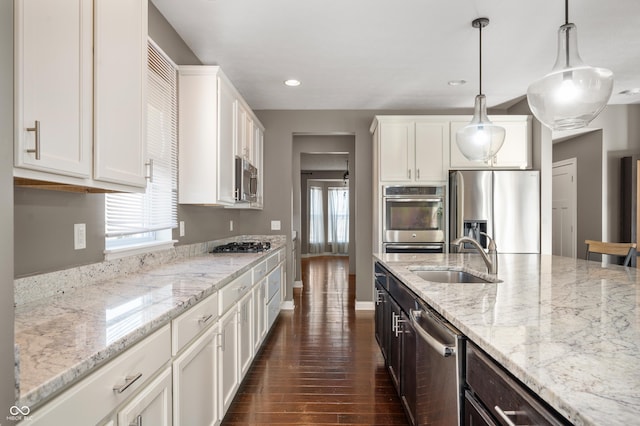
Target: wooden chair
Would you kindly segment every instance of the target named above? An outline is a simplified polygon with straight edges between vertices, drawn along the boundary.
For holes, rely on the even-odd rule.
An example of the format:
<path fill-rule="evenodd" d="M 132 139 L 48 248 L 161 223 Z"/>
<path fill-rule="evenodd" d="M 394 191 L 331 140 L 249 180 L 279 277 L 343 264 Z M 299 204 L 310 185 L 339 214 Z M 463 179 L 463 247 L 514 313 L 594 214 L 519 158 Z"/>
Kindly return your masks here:
<path fill-rule="evenodd" d="M 628 267 L 632 258 L 635 254 L 637 243 L 615 243 L 589 240 L 585 240 L 585 244 L 587 244 L 586 259 L 589 260 L 589 254 L 594 253 L 612 255 L 620 257 L 625 257 L 623 265 Z"/>

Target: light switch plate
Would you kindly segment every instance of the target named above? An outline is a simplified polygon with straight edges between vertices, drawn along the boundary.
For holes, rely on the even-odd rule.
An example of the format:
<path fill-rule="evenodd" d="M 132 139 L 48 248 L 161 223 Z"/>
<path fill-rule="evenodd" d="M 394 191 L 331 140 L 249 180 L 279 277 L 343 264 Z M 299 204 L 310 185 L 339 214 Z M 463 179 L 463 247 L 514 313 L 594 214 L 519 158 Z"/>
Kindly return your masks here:
<path fill-rule="evenodd" d="M 230 220 L 229 223 L 229 231 L 233 231 L 234 229 L 234 225 L 233 220 Z"/>
<path fill-rule="evenodd" d="M 272 220 L 271 223 L 271 230 L 280 230 L 281 228 L 281 222 L 278 220 Z"/>
<path fill-rule="evenodd" d="M 74 224 L 74 250 L 86 249 L 86 224 L 82 223 L 80 224 Z"/>
<path fill-rule="evenodd" d="M 179 235 L 180 237 L 184 237 L 185 235 L 185 223 L 184 221 L 180 221 L 179 224 Z"/>

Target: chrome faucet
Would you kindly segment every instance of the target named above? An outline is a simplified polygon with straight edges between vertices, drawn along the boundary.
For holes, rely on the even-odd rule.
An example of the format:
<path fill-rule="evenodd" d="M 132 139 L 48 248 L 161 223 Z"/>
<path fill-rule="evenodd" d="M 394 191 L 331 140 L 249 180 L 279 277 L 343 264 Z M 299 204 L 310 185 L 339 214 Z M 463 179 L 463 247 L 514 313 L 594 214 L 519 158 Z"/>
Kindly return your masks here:
<path fill-rule="evenodd" d="M 490 236 L 483 232 L 480 233 L 484 236 L 489 240 L 488 249 L 488 253 L 486 253 L 478 241 L 472 238 L 465 236 L 455 239 L 451 244 L 459 246 L 464 243 L 469 243 L 473 245 L 477 250 L 479 252 L 487 267 L 488 273 L 496 275 L 498 272 L 498 267 L 497 250 L 495 242 Z"/>

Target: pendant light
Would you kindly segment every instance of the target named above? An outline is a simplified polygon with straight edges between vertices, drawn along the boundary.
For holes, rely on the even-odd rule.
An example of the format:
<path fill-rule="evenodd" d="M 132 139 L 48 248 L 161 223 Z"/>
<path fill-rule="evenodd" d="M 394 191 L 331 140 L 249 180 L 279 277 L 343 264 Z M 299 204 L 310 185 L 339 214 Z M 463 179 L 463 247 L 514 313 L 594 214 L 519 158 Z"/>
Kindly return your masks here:
<path fill-rule="evenodd" d="M 573 23 L 569 23 L 568 12 L 568 0 L 565 0 L 565 24 L 558 29 L 558 50 L 556 62 L 551 72 L 541 79 L 531 84 L 526 92 L 529 105 L 535 117 L 545 125 L 553 130 L 564 130 L 575 129 L 587 126 L 602 110 L 606 105 L 611 95 L 613 87 L 613 74 L 610 70 L 603 68 L 591 67 L 583 63 L 579 55 L 577 47 L 577 32 L 576 27 Z"/>
<path fill-rule="evenodd" d="M 486 105 L 486 98 L 482 91 L 482 29 L 489 24 L 489 18 L 479 18 L 472 21 L 472 26 L 479 29 L 479 94 L 475 97 L 474 112 L 471 122 L 464 127 L 458 130 L 456 134 L 456 141 L 459 149 L 466 158 L 473 161 L 481 161 L 486 162 L 496 155 L 503 144 L 505 136 L 505 129 L 492 123 L 487 116 Z"/>

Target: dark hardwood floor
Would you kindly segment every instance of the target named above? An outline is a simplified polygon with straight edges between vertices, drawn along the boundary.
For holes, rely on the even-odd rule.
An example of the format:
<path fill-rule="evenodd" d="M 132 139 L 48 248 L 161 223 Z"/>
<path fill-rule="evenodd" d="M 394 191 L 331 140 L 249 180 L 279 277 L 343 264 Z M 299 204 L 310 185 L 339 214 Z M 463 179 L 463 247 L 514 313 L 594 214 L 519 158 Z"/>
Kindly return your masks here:
<path fill-rule="evenodd" d="M 226 426 L 254 424 L 341 425 L 407 425 L 405 415 L 385 367 L 382 356 L 375 340 L 373 312 L 354 311 L 355 284 L 348 274 L 348 257 L 317 257 L 302 260 L 303 289 L 294 289 L 295 310 L 282 312 L 241 386 L 222 423 Z"/>

